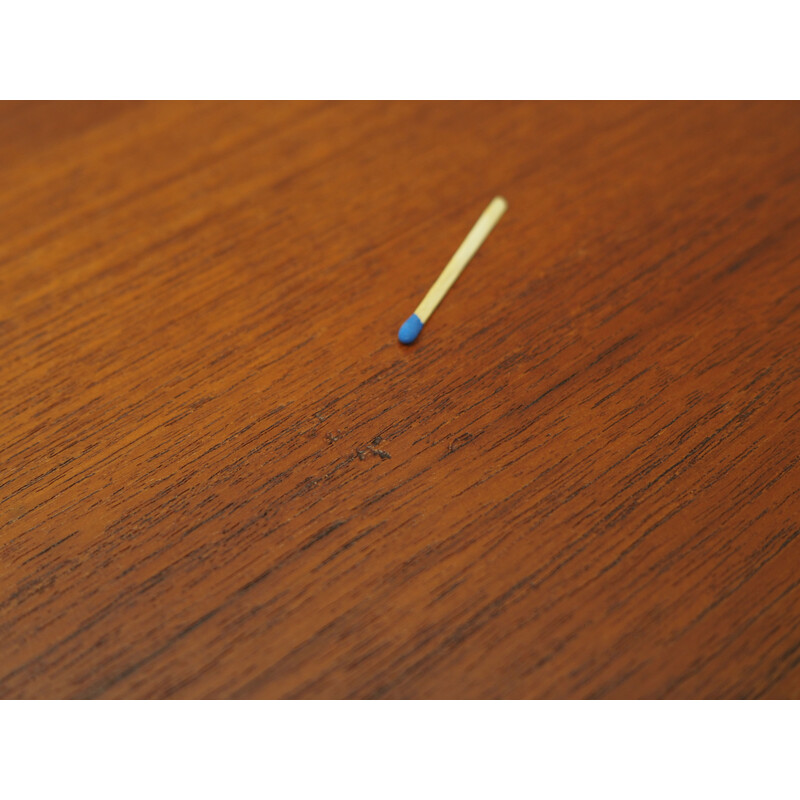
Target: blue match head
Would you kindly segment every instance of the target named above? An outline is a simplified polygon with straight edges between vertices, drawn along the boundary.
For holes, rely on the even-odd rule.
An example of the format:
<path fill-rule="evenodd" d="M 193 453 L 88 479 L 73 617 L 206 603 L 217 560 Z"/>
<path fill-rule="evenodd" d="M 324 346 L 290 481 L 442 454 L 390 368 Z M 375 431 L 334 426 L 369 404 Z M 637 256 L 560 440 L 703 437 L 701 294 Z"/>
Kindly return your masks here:
<path fill-rule="evenodd" d="M 423 323 L 417 315 L 413 313 L 402 325 L 399 331 L 398 337 L 400 342 L 404 344 L 411 344 L 416 340 L 423 327 Z"/>

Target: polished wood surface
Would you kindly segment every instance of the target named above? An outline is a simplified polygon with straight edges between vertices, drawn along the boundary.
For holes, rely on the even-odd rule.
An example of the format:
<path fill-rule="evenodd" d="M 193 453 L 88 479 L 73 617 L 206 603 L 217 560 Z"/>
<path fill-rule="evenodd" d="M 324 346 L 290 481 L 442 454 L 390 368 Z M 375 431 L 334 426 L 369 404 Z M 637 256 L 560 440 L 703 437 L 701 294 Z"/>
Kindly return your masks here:
<path fill-rule="evenodd" d="M 800 697 L 800 104 L 781 104 L 392 104 L 8 104 L 0 106 L 0 689 L 2 697 L 465 697 Z M 509 210 L 411 348 L 398 345 L 395 334 L 495 193 L 508 198 Z"/>

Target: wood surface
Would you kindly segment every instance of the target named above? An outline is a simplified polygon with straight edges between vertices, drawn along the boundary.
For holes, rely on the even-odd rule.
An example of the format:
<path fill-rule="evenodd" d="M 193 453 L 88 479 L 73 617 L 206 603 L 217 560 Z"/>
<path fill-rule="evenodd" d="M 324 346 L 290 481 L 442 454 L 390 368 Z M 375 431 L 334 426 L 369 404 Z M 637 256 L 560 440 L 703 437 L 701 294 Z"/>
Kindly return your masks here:
<path fill-rule="evenodd" d="M 2 104 L 0 124 L 0 696 L 36 698 L 637 698 L 800 697 L 800 104 L 306 103 L 291 104 Z M 490 199 L 505 195 L 510 208 L 411 348 L 398 345 L 396 333 Z"/>

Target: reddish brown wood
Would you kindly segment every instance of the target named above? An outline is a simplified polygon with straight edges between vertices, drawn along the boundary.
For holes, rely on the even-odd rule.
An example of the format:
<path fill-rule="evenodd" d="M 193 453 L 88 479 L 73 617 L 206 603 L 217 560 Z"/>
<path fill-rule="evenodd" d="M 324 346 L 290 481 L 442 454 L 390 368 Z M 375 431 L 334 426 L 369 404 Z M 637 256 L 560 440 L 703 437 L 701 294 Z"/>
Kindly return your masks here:
<path fill-rule="evenodd" d="M 0 109 L 0 694 L 4 697 L 800 697 L 800 106 L 796 104 L 151 103 L 147 104 L 5 104 Z M 493 194 L 506 195 L 510 209 L 411 349 L 397 344 L 395 334 Z"/>

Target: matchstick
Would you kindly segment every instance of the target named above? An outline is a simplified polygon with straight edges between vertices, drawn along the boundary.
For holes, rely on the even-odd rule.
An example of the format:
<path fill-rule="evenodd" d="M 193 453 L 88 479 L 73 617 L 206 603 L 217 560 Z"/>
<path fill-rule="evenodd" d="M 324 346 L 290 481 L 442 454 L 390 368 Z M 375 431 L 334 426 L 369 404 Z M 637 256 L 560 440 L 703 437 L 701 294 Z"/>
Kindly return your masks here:
<path fill-rule="evenodd" d="M 504 198 L 498 196 L 491 201 L 414 312 L 402 325 L 398 335 L 399 341 L 405 344 L 413 343 L 433 312 L 487 237 L 507 208 L 507 203 Z"/>

